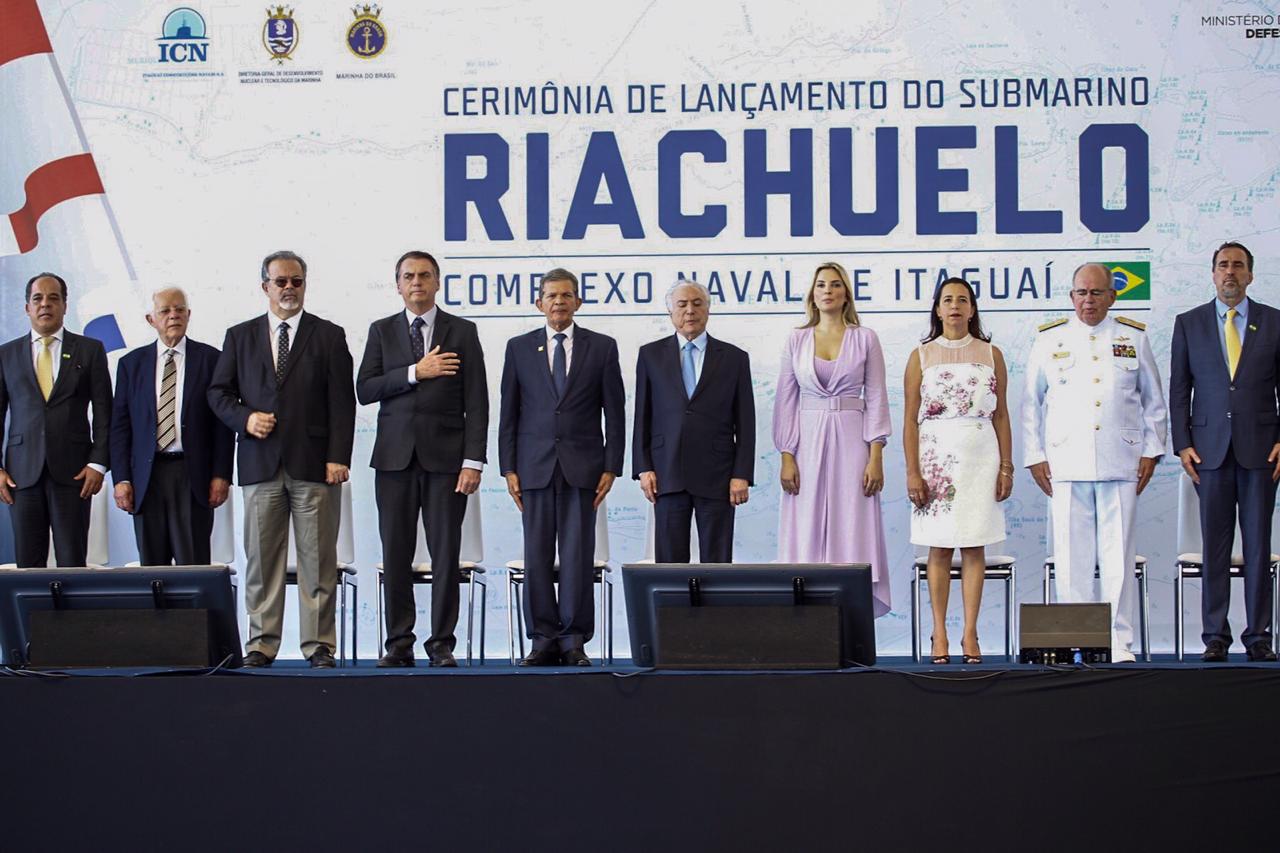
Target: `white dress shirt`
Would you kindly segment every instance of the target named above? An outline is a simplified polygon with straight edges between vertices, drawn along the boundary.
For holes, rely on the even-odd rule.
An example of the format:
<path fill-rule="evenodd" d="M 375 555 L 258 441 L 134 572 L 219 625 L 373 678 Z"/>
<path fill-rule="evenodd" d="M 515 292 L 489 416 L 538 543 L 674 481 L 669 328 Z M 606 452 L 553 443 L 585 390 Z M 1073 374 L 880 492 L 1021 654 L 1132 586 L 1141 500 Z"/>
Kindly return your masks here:
<path fill-rule="evenodd" d="M 567 336 L 563 343 L 565 352 L 566 364 L 566 376 L 568 376 L 572 363 L 572 359 L 575 324 L 571 323 L 562 333 Z M 547 343 L 546 351 L 549 370 L 554 371 L 554 355 L 556 344 L 555 335 L 559 333 L 548 325 L 545 330 Z"/>
<path fill-rule="evenodd" d="M 60 328 L 51 335 L 54 339 L 49 348 L 52 370 L 52 378 L 55 385 L 59 375 L 62 360 L 62 349 L 64 329 Z M 43 348 L 42 335 L 33 329 L 31 333 L 31 351 L 33 370 L 37 367 L 39 356 Z M 106 473 L 106 467 L 96 463 L 88 463 L 88 467 L 102 474 Z"/>
<path fill-rule="evenodd" d="M 289 322 L 288 339 L 288 351 L 291 352 L 299 327 L 302 316 L 304 312 L 300 310 L 296 315 L 287 319 L 281 318 L 269 310 L 266 315 L 268 320 L 270 333 L 269 337 L 270 349 L 273 361 L 273 366 L 278 369 L 278 353 L 279 331 L 281 324 L 285 322 Z"/>

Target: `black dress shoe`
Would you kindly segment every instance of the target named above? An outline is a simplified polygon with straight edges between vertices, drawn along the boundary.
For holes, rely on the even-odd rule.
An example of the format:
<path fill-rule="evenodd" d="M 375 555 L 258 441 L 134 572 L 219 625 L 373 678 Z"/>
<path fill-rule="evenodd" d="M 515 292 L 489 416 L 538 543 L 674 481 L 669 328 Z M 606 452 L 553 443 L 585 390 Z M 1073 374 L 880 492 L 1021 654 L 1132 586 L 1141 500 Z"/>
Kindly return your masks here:
<path fill-rule="evenodd" d="M 269 667 L 274 663 L 272 659 L 267 657 L 264 653 L 255 650 L 247 653 L 243 659 L 243 667 L 250 668 L 264 668 Z"/>
<path fill-rule="evenodd" d="M 518 663 L 520 667 L 547 667 L 560 665 L 561 659 L 560 654 L 555 649 L 549 648 L 542 649 L 534 649 Z"/>
<path fill-rule="evenodd" d="M 397 654 L 388 652 L 381 656 L 377 663 L 377 668 L 410 668 L 415 667 L 416 663 L 412 654 Z"/>
<path fill-rule="evenodd" d="M 311 668 L 334 668 L 336 665 L 335 660 L 331 651 L 327 646 L 320 645 L 308 659 Z"/>
<path fill-rule="evenodd" d="M 1267 641 L 1259 640 L 1249 645 L 1246 651 L 1248 660 L 1252 662 L 1276 662 L 1277 656 Z"/>
<path fill-rule="evenodd" d="M 1202 656 L 1202 661 L 1207 662 L 1226 662 L 1228 659 L 1228 645 L 1221 640 L 1215 639 L 1208 642 Z"/>
<path fill-rule="evenodd" d="M 582 649 L 575 648 L 562 652 L 563 664 L 567 666 L 588 667 L 592 665 L 590 658 L 586 655 Z"/>
<path fill-rule="evenodd" d="M 456 668 L 458 664 L 453 654 L 448 649 L 440 649 L 429 652 L 429 665 L 433 667 L 452 668 Z"/>

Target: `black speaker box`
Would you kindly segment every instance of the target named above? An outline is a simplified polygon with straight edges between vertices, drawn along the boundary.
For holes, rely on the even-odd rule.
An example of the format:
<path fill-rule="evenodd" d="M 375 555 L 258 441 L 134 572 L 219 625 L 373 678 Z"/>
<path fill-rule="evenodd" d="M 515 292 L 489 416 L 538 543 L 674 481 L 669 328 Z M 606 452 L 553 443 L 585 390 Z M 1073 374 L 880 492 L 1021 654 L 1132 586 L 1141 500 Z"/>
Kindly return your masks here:
<path fill-rule="evenodd" d="M 211 642 L 211 624 L 209 611 L 205 609 L 104 609 L 100 610 L 46 610 L 31 612 L 29 665 L 34 668 L 50 669 L 84 667 L 205 667 L 209 665 Z"/>
<path fill-rule="evenodd" d="M 841 659 L 840 608 L 835 605 L 806 605 L 663 607 L 657 608 L 657 668 L 690 669 L 840 669 Z"/>

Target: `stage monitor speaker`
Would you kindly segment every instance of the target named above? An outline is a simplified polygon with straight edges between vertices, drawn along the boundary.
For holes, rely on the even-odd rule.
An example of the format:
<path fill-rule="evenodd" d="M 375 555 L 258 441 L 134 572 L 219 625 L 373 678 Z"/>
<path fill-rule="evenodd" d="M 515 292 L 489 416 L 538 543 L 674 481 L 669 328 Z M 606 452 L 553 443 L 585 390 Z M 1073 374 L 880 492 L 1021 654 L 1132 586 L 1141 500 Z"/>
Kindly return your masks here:
<path fill-rule="evenodd" d="M 209 665 L 211 632 L 209 610 L 202 609 L 160 609 L 48 610 L 31 613 L 29 667 L 40 669 L 55 669 L 89 667 L 204 667 Z"/>
<path fill-rule="evenodd" d="M 662 607 L 657 610 L 658 636 L 656 667 L 682 669 L 840 669 L 840 608 L 831 605 L 775 606 Z"/>
<path fill-rule="evenodd" d="M 53 669 L 84 667 L 186 667 L 239 666 L 241 659 L 234 593 L 226 565 L 173 567 L 19 569 L 0 572 L 0 652 L 7 667 Z"/>
<path fill-rule="evenodd" d="M 1089 663 L 1110 662 L 1111 636 L 1111 609 L 1108 603 L 1022 604 L 1020 610 L 1020 660 L 1024 663 L 1053 664 Z"/>

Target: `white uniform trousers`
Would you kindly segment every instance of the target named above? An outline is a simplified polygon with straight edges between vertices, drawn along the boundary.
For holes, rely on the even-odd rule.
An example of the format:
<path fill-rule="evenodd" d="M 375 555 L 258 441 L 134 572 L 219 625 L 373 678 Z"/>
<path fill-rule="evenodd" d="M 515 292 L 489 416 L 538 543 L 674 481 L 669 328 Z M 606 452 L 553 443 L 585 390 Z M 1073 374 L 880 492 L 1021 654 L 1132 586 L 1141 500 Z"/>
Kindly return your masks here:
<path fill-rule="evenodd" d="M 1052 501 L 1055 564 L 1055 592 L 1059 603 L 1080 603 L 1104 601 L 1110 604 L 1112 616 L 1112 660 L 1132 660 L 1133 625 L 1132 617 L 1135 601 L 1135 552 L 1134 529 L 1137 483 L 1133 481 L 1068 482 L 1054 481 Z M 1095 585 L 1095 567 L 1100 581 Z"/>

